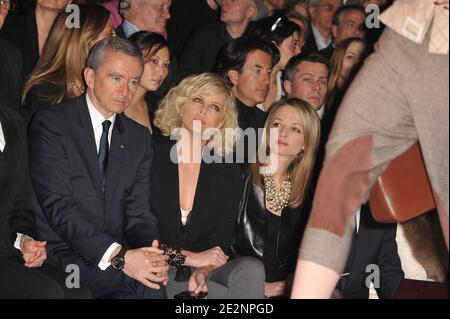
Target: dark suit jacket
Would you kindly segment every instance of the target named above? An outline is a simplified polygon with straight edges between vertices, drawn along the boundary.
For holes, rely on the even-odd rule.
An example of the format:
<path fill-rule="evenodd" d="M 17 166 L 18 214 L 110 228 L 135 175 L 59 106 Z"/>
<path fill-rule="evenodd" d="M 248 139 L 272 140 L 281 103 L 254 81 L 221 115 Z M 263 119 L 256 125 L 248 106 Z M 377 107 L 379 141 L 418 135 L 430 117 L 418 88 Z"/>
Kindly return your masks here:
<path fill-rule="evenodd" d="M 5 148 L 3 152 L 0 151 L 0 257 L 13 256 L 19 253 L 13 246 L 18 232 L 36 238 L 35 216 L 32 209 L 31 200 L 32 190 L 28 167 L 28 155 L 25 128 L 19 115 L 15 112 L 0 105 L 0 120 L 6 142 Z"/>
<path fill-rule="evenodd" d="M 9 107 L 15 110 L 18 110 L 19 104 L 19 97 L 23 79 L 23 65 L 22 56 L 19 50 L 8 41 L 4 39 L 0 38 L 0 102 L 3 102 L 5 106 Z"/>
<path fill-rule="evenodd" d="M 226 254 L 232 242 L 233 232 L 239 208 L 239 203 L 242 190 L 242 178 L 238 164 L 224 164 L 214 163 L 208 164 L 202 161 L 193 207 L 186 226 L 182 228 L 179 195 L 179 188 L 178 165 L 172 162 L 170 156 L 170 151 L 175 141 L 162 141 L 154 144 L 155 154 L 152 170 L 151 185 L 152 199 L 151 197 L 152 209 L 158 219 L 162 242 L 171 245 L 176 245 L 194 252 L 201 252 L 219 245 Z"/>
<path fill-rule="evenodd" d="M 177 82 L 192 74 L 200 74 L 206 72 L 212 72 L 217 64 L 217 56 L 222 46 L 227 42 L 232 40 L 232 39 L 227 30 L 225 24 L 221 23 L 222 24 L 205 25 L 195 30 L 187 42 L 180 56 L 180 65 L 177 77 Z"/>
<path fill-rule="evenodd" d="M 38 201 L 42 209 L 38 214 L 38 226 L 43 238 L 48 241 L 48 256 L 58 267 L 64 267 L 68 264 L 79 264 L 80 260 L 86 265 L 88 274 L 94 276 L 98 269 L 97 265 L 113 241 L 132 248 L 148 247 L 154 239 L 159 239 L 156 219 L 150 209 L 150 172 L 152 155 L 150 131 L 121 114 L 117 115 L 113 129 L 110 148 L 105 192 L 103 193 L 100 178 L 98 159 L 93 129 L 86 101 L 86 95 L 53 107 L 45 108 L 37 113 L 29 129 L 30 159 L 30 170 Z"/>
<path fill-rule="evenodd" d="M 171 54 L 177 57 L 183 52 L 183 49 L 187 40 L 191 34 L 198 26 L 216 24 L 220 23 L 219 16 L 221 10 L 212 10 L 205 0 L 172 0 L 172 4 L 170 8 L 171 18 L 167 22 L 167 30 Z"/>
<path fill-rule="evenodd" d="M 369 290 L 366 285 L 366 279 L 373 271 L 366 272 L 367 265 L 377 265 L 380 270 L 380 287 L 376 288 L 378 296 L 384 299 L 393 298 L 400 284 L 404 277 L 397 249 L 396 236 L 397 224 L 387 224 L 377 223 L 373 218 L 368 204 L 362 206 L 361 212 L 360 225 L 358 235 L 355 234 L 346 268 L 344 273 L 351 273 L 347 277 L 341 280 L 342 287 L 344 294 L 344 298 L 355 299 L 367 299 L 369 296 Z"/>
<path fill-rule="evenodd" d="M 20 107 L 19 112 L 22 116 L 27 129 L 30 124 L 35 114 L 41 109 L 56 104 L 56 103 L 51 101 L 50 97 L 57 95 L 61 88 L 55 84 L 45 81 L 44 83 L 31 87 L 25 99 L 25 104 Z M 63 102 L 67 100 L 67 97 L 64 97 Z"/>
<path fill-rule="evenodd" d="M 319 51 L 317 46 L 313 31 L 310 23 L 308 27 L 309 28 L 308 32 L 308 36 L 302 49 L 302 55 L 308 56 L 309 55 L 312 53 L 317 52 Z"/>
<path fill-rule="evenodd" d="M 23 61 L 23 75 L 26 76 L 32 71 L 39 58 L 39 53 L 38 34 L 35 11 L 33 6 L 33 8 L 29 13 L 21 14 L 12 13 L 8 15 L 0 32 L 0 35 L 11 42 L 15 46 L 18 48 L 22 55 Z"/>
<path fill-rule="evenodd" d="M 324 57 L 330 60 L 334 52 L 334 48 L 333 44 L 330 44 L 329 46 L 324 49 L 319 51 L 319 54 Z"/>

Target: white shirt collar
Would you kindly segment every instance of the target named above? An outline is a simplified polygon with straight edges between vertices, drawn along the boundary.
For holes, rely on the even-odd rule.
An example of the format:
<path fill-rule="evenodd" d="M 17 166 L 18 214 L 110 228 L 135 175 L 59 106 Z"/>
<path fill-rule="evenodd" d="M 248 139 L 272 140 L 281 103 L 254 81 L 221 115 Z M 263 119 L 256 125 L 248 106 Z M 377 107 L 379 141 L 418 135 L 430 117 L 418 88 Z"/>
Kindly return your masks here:
<path fill-rule="evenodd" d="M 328 47 L 332 42 L 332 38 L 331 35 L 328 41 L 323 37 L 315 26 L 311 23 L 311 25 L 314 37 L 316 41 L 316 44 L 318 48 L 318 51 L 320 51 Z"/>
<path fill-rule="evenodd" d="M 99 151 L 100 140 L 103 132 L 103 126 L 102 124 L 105 120 L 110 120 L 111 124 L 108 134 L 108 143 L 110 146 L 112 135 L 113 129 L 116 118 L 116 114 L 109 118 L 105 119 L 103 115 L 98 111 L 92 102 L 88 94 L 86 94 L 86 99 L 93 129 L 97 151 Z"/>
<path fill-rule="evenodd" d="M 92 125 L 94 129 L 94 130 L 100 126 L 101 128 L 103 121 L 108 120 L 112 123 L 111 127 L 113 127 L 116 118 L 116 114 L 115 114 L 109 118 L 105 119 L 104 117 L 97 109 L 94 105 L 89 96 L 89 94 L 86 94 L 86 99 L 91 119 Z"/>
<path fill-rule="evenodd" d="M 3 152 L 6 145 L 6 143 L 3 130 L 2 128 L 1 121 L 0 122 L 0 151 L 2 151 Z"/>
<path fill-rule="evenodd" d="M 127 38 L 128 38 L 135 33 L 140 31 L 138 27 L 136 26 L 131 22 L 127 20 L 124 20 L 122 26 L 124 32 Z"/>
<path fill-rule="evenodd" d="M 324 104 L 321 108 L 316 111 L 320 119 L 322 119 L 325 111 L 325 106 Z"/>

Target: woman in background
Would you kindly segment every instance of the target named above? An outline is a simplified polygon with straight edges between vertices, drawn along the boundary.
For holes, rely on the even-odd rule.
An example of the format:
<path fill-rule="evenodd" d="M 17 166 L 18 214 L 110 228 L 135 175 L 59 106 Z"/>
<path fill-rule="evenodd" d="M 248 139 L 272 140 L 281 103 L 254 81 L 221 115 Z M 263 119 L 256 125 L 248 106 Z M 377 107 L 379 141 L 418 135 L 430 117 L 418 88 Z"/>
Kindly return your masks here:
<path fill-rule="evenodd" d="M 336 47 L 331 58 L 332 71 L 331 72 L 329 81 L 327 97 L 327 102 L 323 119 L 322 128 L 323 152 L 325 148 L 325 143 L 328 138 L 333 123 L 340 104 L 348 87 L 365 59 L 367 46 L 365 41 L 359 38 L 349 38 L 340 42 Z"/>
<path fill-rule="evenodd" d="M 59 103 L 65 100 L 77 97 L 84 93 L 85 86 L 82 74 L 90 48 L 99 41 L 115 33 L 109 18 L 110 14 L 108 10 L 101 6 L 93 5 L 79 5 L 80 13 L 80 28 L 67 28 L 66 23 L 69 14 L 65 12 L 60 13 L 56 20 L 48 39 L 47 43 L 36 66 L 24 84 L 21 102 L 23 106 L 21 113 L 28 125 L 32 117 L 40 108 Z"/>
<path fill-rule="evenodd" d="M 152 110 L 157 108 L 154 106 L 149 106 L 145 98 L 148 92 L 153 92 L 157 91 L 166 78 L 169 72 L 170 60 L 170 54 L 167 41 L 159 34 L 146 31 L 140 31 L 132 35 L 129 40 L 137 45 L 143 53 L 144 59 L 144 71 L 141 78 L 140 84 L 136 92 L 132 101 L 125 111 L 125 115 L 142 125 L 148 127 L 152 133 L 152 121 L 150 115 Z"/>

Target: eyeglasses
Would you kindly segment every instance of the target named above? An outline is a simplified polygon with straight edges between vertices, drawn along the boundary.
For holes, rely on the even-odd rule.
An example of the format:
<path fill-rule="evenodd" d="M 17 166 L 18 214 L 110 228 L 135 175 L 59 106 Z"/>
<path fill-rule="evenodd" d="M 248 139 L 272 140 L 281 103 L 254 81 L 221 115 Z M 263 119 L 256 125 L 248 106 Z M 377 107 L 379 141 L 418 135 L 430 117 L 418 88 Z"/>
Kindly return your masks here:
<path fill-rule="evenodd" d="M 5 10 L 11 11 L 15 10 L 15 3 L 11 3 L 11 1 L 9 0 L 0 0 L 0 8 L 4 9 Z"/>

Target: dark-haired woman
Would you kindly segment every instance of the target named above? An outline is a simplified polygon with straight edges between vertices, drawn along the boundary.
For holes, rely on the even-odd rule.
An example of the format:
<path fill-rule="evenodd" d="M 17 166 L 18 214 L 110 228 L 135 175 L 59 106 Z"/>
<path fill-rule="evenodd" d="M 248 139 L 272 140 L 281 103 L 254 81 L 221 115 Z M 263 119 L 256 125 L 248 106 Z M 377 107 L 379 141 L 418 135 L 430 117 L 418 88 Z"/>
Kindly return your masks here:
<path fill-rule="evenodd" d="M 284 16 L 270 16 L 272 17 L 265 18 L 252 25 L 246 33 L 247 36 L 256 37 L 274 44 L 278 49 L 280 53 L 280 60 L 273 68 L 270 79 L 270 87 L 268 95 L 262 106 L 267 113 L 273 103 L 281 99 L 282 95 L 282 84 L 281 75 L 287 64 L 290 59 L 301 52 L 301 45 L 300 41 L 301 37 L 301 31 L 299 26 Z"/>
<path fill-rule="evenodd" d="M 131 35 L 130 40 L 138 46 L 142 52 L 144 57 L 144 71 L 141 78 L 140 84 L 129 107 L 125 111 L 125 115 L 142 125 L 148 127 L 153 133 L 150 114 L 156 108 L 147 104 L 146 98 L 147 92 L 154 92 L 158 90 L 166 78 L 169 72 L 170 61 L 170 54 L 167 41 L 159 34 L 145 31 L 141 31 Z"/>

